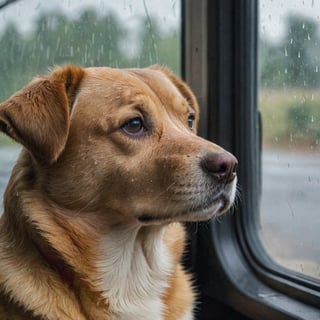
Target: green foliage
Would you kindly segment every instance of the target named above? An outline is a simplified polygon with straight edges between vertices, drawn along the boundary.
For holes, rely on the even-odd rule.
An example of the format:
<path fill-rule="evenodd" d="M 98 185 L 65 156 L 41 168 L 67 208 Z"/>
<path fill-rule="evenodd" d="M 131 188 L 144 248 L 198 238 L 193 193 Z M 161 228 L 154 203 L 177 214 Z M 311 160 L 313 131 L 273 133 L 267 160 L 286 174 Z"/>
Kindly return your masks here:
<path fill-rule="evenodd" d="M 174 29 L 162 31 L 159 23 L 156 19 L 147 17 L 147 18 L 141 20 L 139 31 L 139 37 L 141 45 L 139 47 L 137 58 L 134 58 L 132 62 L 137 66 L 144 67 L 155 64 L 159 64 L 169 66 L 175 74 L 180 74 L 180 40 L 179 42 L 180 35 L 178 31 Z"/>
<path fill-rule="evenodd" d="M 97 14 L 95 10 L 88 8 L 77 18 L 72 19 L 59 12 L 51 12 L 40 15 L 35 24 L 34 31 L 27 35 L 19 32 L 15 25 L 8 25 L 0 37 L 1 48 L 7 48 L 0 51 L 0 101 L 4 100 L 38 74 L 46 73 L 50 67 L 57 65 L 68 63 L 84 66 L 97 66 L 130 67 L 146 66 L 157 63 L 169 66 L 174 72 L 179 73 L 180 69 L 180 43 L 178 30 L 163 31 L 155 18 L 142 19 L 137 30 L 129 30 L 127 26 L 121 22 L 115 14 L 111 12 L 103 16 Z M 123 47 L 129 41 L 130 31 L 139 35 L 135 44 L 137 49 L 129 54 Z"/>
<path fill-rule="evenodd" d="M 316 87 L 320 85 L 320 79 L 318 69 L 320 66 L 320 59 L 319 34 L 317 28 L 318 23 L 311 18 L 297 15 L 290 15 L 287 19 L 287 32 L 282 42 L 275 45 L 270 43 L 265 40 L 261 40 L 260 44 L 261 54 L 260 53 L 261 64 L 260 68 L 261 72 L 261 85 L 264 87 Z"/>
<path fill-rule="evenodd" d="M 260 62 L 262 59 L 263 63 L 261 69 L 260 80 L 263 87 L 269 87 L 278 86 L 282 87 L 283 84 L 287 82 L 287 77 L 285 71 L 285 65 L 283 59 L 283 52 L 279 51 L 277 47 L 269 44 L 265 42 L 261 42 L 260 48 L 263 48 L 264 53 L 263 56 L 260 56 Z"/>
<path fill-rule="evenodd" d="M 259 108 L 262 115 L 263 123 L 263 142 L 265 146 L 280 147 L 314 147 L 319 145 L 320 139 L 320 91 L 311 89 L 295 89 L 291 88 L 286 90 L 272 89 L 268 89 L 260 90 L 259 95 Z"/>
<path fill-rule="evenodd" d="M 313 141 L 317 141 L 320 137 L 320 107 L 319 103 L 303 101 L 290 107 L 288 111 L 288 128 L 291 135 L 292 139 L 306 141 L 306 140 Z"/>
<path fill-rule="evenodd" d="M 319 145 L 320 135 L 320 97 L 317 89 L 320 84 L 320 79 L 318 70 L 320 66 L 320 50 L 319 46 L 320 40 L 316 21 L 308 17 L 290 14 L 287 18 L 287 31 L 285 37 L 280 43 L 274 44 L 270 43 L 264 39 L 260 39 L 260 67 L 260 81 L 261 89 L 259 93 L 259 104 L 263 120 L 263 141 L 266 146 L 281 147 L 304 147 L 309 146 L 313 148 Z"/>
<path fill-rule="evenodd" d="M 17 29 L 13 24 L 8 25 L 0 39 L 0 47 L 5 49 L 0 50 L 0 89 L 1 87 L 0 95 L 1 101 L 5 97 L 7 97 L 19 88 L 28 78 L 27 71 L 28 68 L 26 58 L 26 42 L 23 38 L 19 33 Z"/>
<path fill-rule="evenodd" d="M 318 46 L 316 30 L 317 25 L 316 22 L 308 18 L 297 16 L 289 16 L 288 21 L 288 32 L 285 41 L 285 67 L 287 71 L 287 78 L 290 84 L 297 86 L 313 86 L 319 84 L 319 80 L 316 76 L 316 66 L 320 64 L 319 55 L 311 56 L 311 51 L 318 51 Z"/>

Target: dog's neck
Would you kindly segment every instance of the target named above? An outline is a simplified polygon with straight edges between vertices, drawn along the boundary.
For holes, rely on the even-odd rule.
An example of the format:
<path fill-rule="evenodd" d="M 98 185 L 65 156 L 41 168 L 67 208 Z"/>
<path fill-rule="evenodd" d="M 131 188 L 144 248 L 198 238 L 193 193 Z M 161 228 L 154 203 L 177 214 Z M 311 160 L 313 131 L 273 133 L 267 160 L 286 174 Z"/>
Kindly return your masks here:
<path fill-rule="evenodd" d="M 102 240 L 99 248 L 100 252 L 96 267 L 98 272 L 95 284 L 101 291 L 105 299 L 107 300 L 113 315 L 112 319 L 150 319 L 159 320 L 163 319 L 164 309 L 161 297 L 163 297 L 168 286 L 168 280 L 173 268 L 173 262 L 165 246 L 163 239 L 163 227 L 159 226 L 145 227 L 137 225 L 118 228 L 107 235 Z"/>
<path fill-rule="evenodd" d="M 87 219 L 85 215 L 79 215 L 63 214 L 63 220 L 58 217 L 62 215 L 59 209 L 51 205 L 49 214 L 49 207 L 41 201 L 43 199 L 24 195 L 28 201 L 24 201 L 24 211 L 28 213 L 28 223 L 32 223 L 46 241 L 49 248 L 60 248 L 61 260 L 45 247 L 37 245 L 35 250 L 50 267 L 52 276 L 62 278 L 60 290 L 69 290 L 70 299 L 74 300 L 73 305 L 77 304 L 74 299 L 78 299 L 79 307 L 84 305 L 81 300 L 86 299 L 85 305 L 90 305 L 90 312 L 96 309 L 97 315 L 94 319 L 108 319 L 106 314 L 110 315 L 111 320 L 141 319 L 163 320 L 165 313 L 163 299 L 169 286 L 169 280 L 174 268 L 174 263 L 164 242 L 163 233 L 165 228 L 161 226 L 144 226 L 132 223 L 121 227 L 111 228 L 105 233 L 98 232 L 90 226 L 92 219 Z M 75 272 L 70 275 L 65 269 L 67 265 Z M 41 238 L 31 238 L 37 242 L 41 244 Z M 59 296 L 59 292 L 53 293 L 51 290 L 51 295 Z M 76 314 L 75 310 L 71 311 Z"/>
<path fill-rule="evenodd" d="M 72 289 L 74 284 L 74 276 L 75 278 L 74 272 L 57 253 L 52 251 L 48 245 L 45 245 L 45 242 L 34 242 L 34 245 L 37 250 L 50 267 L 57 272 L 60 276 L 62 281 L 66 284 L 67 284 L 70 289 Z"/>
<path fill-rule="evenodd" d="M 58 273 L 63 283 L 72 290 L 79 293 L 80 300 L 86 299 L 85 305 L 91 304 L 91 310 L 98 304 L 108 306 L 108 311 L 101 309 L 101 314 L 107 312 L 112 320 L 126 320 L 131 319 L 150 320 L 163 320 L 166 312 L 164 306 L 163 299 L 169 286 L 169 280 L 174 268 L 174 263 L 164 242 L 164 226 L 143 226 L 137 222 L 110 228 L 104 233 L 98 232 L 93 241 L 93 230 L 89 229 L 78 230 L 69 245 L 66 238 L 63 245 L 69 253 L 73 253 L 79 255 L 72 260 L 67 260 L 67 254 L 62 252 L 62 260 L 51 254 L 44 248 L 37 248 L 50 266 Z M 52 236 L 50 230 L 42 230 L 42 233 L 51 238 L 46 239 L 55 247 L 62 248 L 61 238 L 65 230 L 59 230 L 58 225 L 55 230 L 56 234 Z M 91 238 L 91 242 L 86 249 L 81 240 L 85 235 L 87 240 Z M 72 217 L 78 220 L 76 225 L 81 226 L 81 218 Z M 96 319 L 104 318 L 98 312 Z M 62 227 L 67 229 L 67 223 Z M 82 261 L 81 265 L 74 263 Z M 60 242 L 58 247 L 56 241 Z M 83 301 L 78 301 L 83 305 Z M 70 264 L 71 269 L 67 268 Z"/>

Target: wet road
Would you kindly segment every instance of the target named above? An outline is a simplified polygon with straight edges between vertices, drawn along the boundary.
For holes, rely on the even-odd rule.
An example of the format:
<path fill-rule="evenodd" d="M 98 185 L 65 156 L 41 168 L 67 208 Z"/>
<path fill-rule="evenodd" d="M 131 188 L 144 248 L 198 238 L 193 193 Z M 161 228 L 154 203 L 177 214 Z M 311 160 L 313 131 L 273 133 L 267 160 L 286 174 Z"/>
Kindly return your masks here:
<path fill-rule="evenodd" d="M 267 250 L 279 263 L 297 271 L 305 273 L 320 279 L 320 248 L 319 244 L 320 238 L 320 153 L 311 153 L 307 155 L 300 153 L 277 151 L 273 151 L 264 154 L 262 165 L 263 167 L 263 194 L 261 204 L 260 218 L 261 222 L 261 236 L 266 246 Z"/>

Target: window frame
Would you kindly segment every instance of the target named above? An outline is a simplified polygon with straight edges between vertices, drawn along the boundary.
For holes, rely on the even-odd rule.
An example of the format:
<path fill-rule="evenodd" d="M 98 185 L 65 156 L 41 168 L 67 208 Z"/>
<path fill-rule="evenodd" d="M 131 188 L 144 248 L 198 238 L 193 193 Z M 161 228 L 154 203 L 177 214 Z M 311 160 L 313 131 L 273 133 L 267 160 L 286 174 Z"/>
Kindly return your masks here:
<path fill-rule="evenodd" d="M 194 91 L 199 100 L 201 115 L 199 135 L 216 142 L 236 155 L 239 161 L 238 175 L 241 188 L 241 199 L 234 214 L 228 214 L 219 221 L 198 225 L 189 225 L 191 255 L 187 264 L 195 271 L 203 305 L 199 319 L 209 319 L 207 315 L 224 305 L 251 319 L 319 319 L 320 294 L 313 282 L 276 265 L 267 256 L 258 237 L 256 228 L 258 221 L 259 200 L 261 195 L 261 122 L 257 106 L 257 57 L 258 43 L 258 0 L 183 0 L 182 5 L 182 21 L 183 47 L 182 65 L 183 75 Z"/>

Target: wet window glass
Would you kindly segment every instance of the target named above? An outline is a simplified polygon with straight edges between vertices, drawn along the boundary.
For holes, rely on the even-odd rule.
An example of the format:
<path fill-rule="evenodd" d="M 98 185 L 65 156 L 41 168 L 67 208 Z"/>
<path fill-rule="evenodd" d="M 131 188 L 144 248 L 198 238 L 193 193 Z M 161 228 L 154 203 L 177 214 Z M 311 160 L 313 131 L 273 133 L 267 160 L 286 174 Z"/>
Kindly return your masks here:
<path fill-rule="evenodd" d="M 320 63 L 320 1 L 284 1 L 260 0 L 259 75 L 259 108 L 261 112 L 263 125 L 262 182 L 263 183 L 260 218 L 260 235 L 265 249 L 274 262 L 281 266 L 305 276 L 320 280 L 320 252 L 319 239 L 320 213 L 319 209 L 320 199 Z"/>
<path fill-rule="evenodd" d="M 160 1 L 152 0 L 125 0 L 121 1 L 101 0 L 97 1 L 83 0 L 44 1 L 36 0 L 15 1 L 3 1 L 9 4 L 0 8 L 0 101 L 4 100 L 27 83 L 38 74 L 46 73 L 52 66 L 69 63 L 85 66 L 138 67 L 148 66 L 156 63 L 165 65 L 172 69 L 176 74 L 180 74 L 180 59 L 181 5 L 179 0 L 164 0 Z M 19 147 L 0 133 L 0 215 L 2 211 L 2 196 L 12 167 L 19 152 Z"/>

